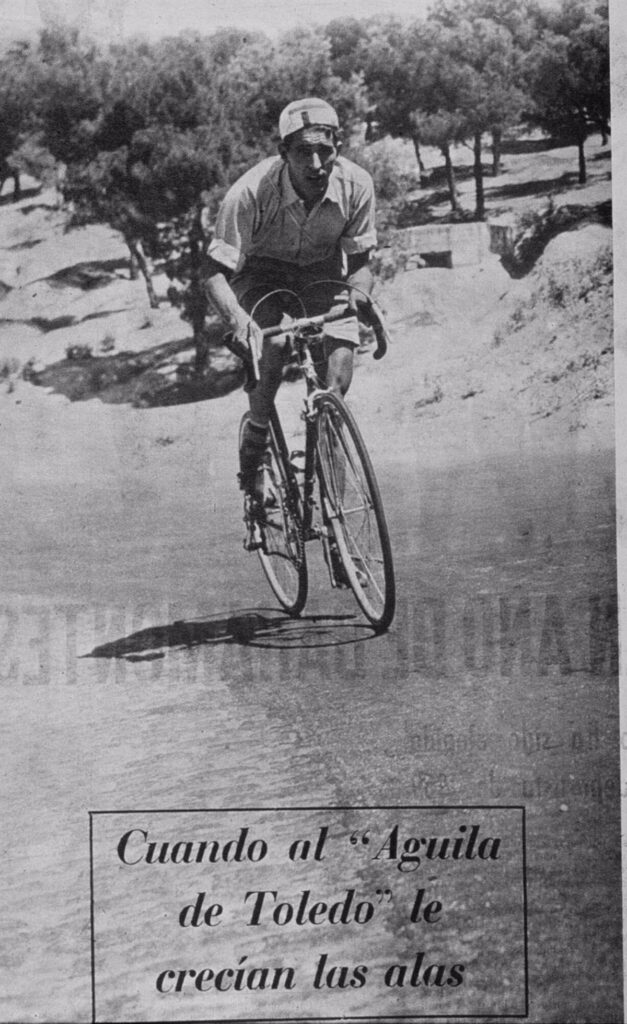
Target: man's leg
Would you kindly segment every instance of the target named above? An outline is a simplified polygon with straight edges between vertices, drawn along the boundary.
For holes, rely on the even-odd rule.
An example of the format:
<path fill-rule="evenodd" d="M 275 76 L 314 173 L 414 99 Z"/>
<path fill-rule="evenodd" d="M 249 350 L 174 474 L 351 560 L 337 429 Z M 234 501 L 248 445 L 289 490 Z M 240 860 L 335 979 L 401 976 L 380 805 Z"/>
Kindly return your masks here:
<path fill-rule="evenodd" d="M 241 488 L 254 494 L 263 502 L 263 480 L 260 471 L 266 450 L 268 425 L 275 397 L 282 379 L 284 337 L 280 335 L 274 338 L 264 340 L 262 357 L 259 363 L 259 380 L 249 395 L 249 417 L 241 434 L 239 455 L 240 467 L 239 479 Z M 238 297 L 243 308 L 252 313 L 254 309 L 255 320 L 261 328 L 273 326 L 280 322 L 283 311 L 280 295 L 274 295 L 270 300 L 258 302 L 276 287 L 275 282 L 264 282 L 247 289 L 246 293 Z"/>
<path fill-rule="evenodd" d="M 240 469 L 239 476 L 241 488 L 255 495 L 262 504 L 266 501 L 262 471 L 267 442 L 269 420 L 274 401 L 282 377 L 284 337 L 279 336 L 279 344 L 276 339 L 265 339 L 262 358 L 259 365 L 259 380 L 256 386 L 249 394 L 249 417 L 242 431 L 239 454 Z"/>
<path fill-rule="evenodd" d="M 259 380 L 256 386 L 249 394 L 249 404 L 252 421 L 258 425 L 267 428 L 276 395 L 281 382 L 284 358 L 285 335 L 280 335 L 276 337 L 264 339 L 263 354 L 259 366 Z"/>
<path fill-rule="evenodd" d="M 310 315 L 346 312 L 341 320 L 328 323 L 325 328 L 324 339 L 325 363 L 320 369 L 320 375 L 329 387 L 342 396 L 346 394 L 352 382 L 354 354 L 359 345 L 359 329 L 356 315 L 347 309 L 349 294 L 342 282 L 338 281 L 341 271 L 339 267 L 328 267 L 324 264 L 319 267 L 306 269 L 301 272 L 300 293 L 305 302 Z"/>
<path fill-rule="evenodd" d="M 326 376 L 326 383 L 332 390 L 343 396 L 347 393 L 352 380 L 354 359 L 354 345 L 338 339 L 328 338 L 325 343 L 328 354 Z"/>

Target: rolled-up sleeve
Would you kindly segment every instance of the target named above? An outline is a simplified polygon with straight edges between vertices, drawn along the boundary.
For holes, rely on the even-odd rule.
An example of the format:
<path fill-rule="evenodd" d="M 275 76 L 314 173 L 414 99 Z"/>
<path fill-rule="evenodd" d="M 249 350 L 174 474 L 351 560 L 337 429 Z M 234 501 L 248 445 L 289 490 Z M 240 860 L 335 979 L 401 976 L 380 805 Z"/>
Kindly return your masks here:
<path fill-rule="evenodd" d="M 227 193 L 222 203 L 217 217 L 214 234 L 208 248 L 208 254 L 216 261 L 231 270 L 236 270 L 249 247 L 252 236 L 256 212 L 255 198 L 249 189 L 236 182 Z"/>
<path fill-rule="evenodd" d="M 344 253 L 348 255 L 363 253 L 376 246 L 377 238 L 375 224 L 375 201 L 374 188 L 370 179 L 368 184 L 360 190 L 355 203 L 355 208 L 341 237 L 341 246 Z"/>

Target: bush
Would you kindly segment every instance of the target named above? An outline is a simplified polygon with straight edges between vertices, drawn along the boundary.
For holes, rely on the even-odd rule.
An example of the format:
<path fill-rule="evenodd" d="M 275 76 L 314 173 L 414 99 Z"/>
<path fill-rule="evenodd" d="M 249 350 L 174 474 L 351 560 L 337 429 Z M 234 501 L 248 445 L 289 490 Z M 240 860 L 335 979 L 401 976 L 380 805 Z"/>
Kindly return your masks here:
<path fill-rule="evenodd" d="M 69 345 L 66 349 L 66 358 L 71 361 L 78 361 L 90 359 L 94 356 L 91 348 L 89 345 L 81 344 L 76 344 L 74 345 Z"/>
<path fill-rule="evenodd" d="M 539 293 L 551 306 L 564 308 L 581 300 L 585 301 L 590 294 L 612 283 L 613 260 L 611 244 L 583 256 L 568 261 L 564 260 L 549 266 L 541 271 Z"/>
<path fill-rule="evenodd" d="M 55 184 L 56 176 L 56 160 L 42 141 L 42 133 L 34 133 L 25 136 L 15 151 L 11 154 L 11 162 L 20 173 L 28 174 L 47 187 Z"/>
<path fill-rule="evenodd" d="M 404 196 L 408 189 L 415 187 L 415 176 L 403 169 L 399 156 L 398 149 L 390 140 L 385 139 L 371 145 L 353 142 L 346 150 L 346 156 L 369 172 L 373 179 L 377 198 L 386 201 L 391 201 Z"/>
<path fill-rule="evenodd" d="M 494 344 L 498 346 L 510 336 L 523 328 L 537 317 L 546 318 L 547 306 L 557 310 L 568 310 L 574 322 L 582 315 L 581 303 L 586 303 L 595 296 L 611 308 L 612 294 L 613 257 L 611 244 L 607 244 L 584 255 L 554 262 L 539 263 L 535 276 L 536 284 L 532 295 L 517 304 L 504 322 L 497 327 L 494 333 Z"/>

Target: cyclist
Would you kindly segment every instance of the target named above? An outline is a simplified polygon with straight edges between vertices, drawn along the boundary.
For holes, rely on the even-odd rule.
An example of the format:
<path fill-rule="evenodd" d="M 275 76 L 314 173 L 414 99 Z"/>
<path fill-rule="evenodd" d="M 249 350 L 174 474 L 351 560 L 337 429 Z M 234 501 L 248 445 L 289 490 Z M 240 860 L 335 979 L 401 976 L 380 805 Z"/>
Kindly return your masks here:
<path fill-rule="evenodd" d="M 342 136 L 336 111 L 326 102 L 312 96 L 288 103 L 279 117 L 279 155 L 262 161 L 247 172 L 230 188 L 218 213 L 214 236 L 208 248 L 205 276 L 206 295 L 232 332 L 234 347 L 241 352 L 252 352 L 259 363 L 259 382 L 249 395 L 250 415 L 242 433 L 239 480 L 241 488 L 263 501 L 261 468 L 266 445 L 270 412 L 282 377 L 284 336 L 263 340 L 260 328 L 279 324 L 284 313 L 296 315 L 287 295 L 275 294 L 255 308 L 255 322 L 249 316 L 261 298 L 283 288 L 302 295 L 310 316 L 346 308 L 346 316 L 325 327 L 326 385 L 345 395 L 352 378 L 354 350 L 359 342 L 356 312 L 364 296 L 328 282 L 341 280 L 369 294 L 373 284 L 368 258 L 376 242 L 374 189 L 370 174 L 340 155 Z"/>

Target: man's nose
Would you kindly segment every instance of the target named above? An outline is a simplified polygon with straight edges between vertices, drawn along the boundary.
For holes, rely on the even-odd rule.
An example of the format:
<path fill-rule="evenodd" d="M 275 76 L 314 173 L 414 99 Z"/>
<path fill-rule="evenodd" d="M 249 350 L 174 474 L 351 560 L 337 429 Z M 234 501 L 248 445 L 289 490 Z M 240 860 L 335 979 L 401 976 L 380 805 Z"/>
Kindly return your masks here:
<path fill-rule="evenodd" d="M 322 163 L 320 158 L 318 154 L 314 152 L 311 155 L 310 159 L 310 163 L 311 169 L 317 171 L 322 168 Z"/>

